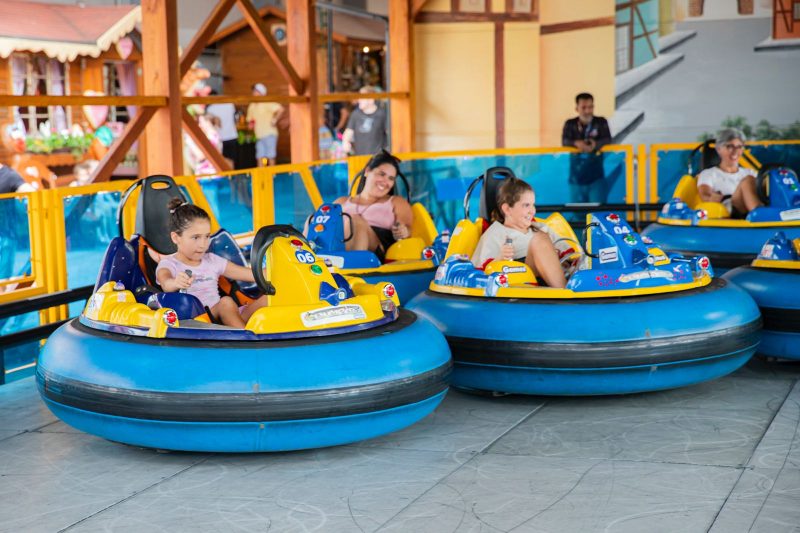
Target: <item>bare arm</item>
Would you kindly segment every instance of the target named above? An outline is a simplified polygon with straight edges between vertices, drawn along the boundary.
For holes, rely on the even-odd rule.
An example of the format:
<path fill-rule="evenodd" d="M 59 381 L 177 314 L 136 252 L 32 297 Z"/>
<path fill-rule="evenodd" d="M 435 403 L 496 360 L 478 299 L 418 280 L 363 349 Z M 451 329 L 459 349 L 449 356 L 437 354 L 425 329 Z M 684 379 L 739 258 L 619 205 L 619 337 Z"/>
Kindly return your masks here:
<path fill-rule="evenodd" d="M 721 202 L 723 198 L 722 194 L 718 192 L 713 190 L 710 186 L 706 185 L 700 185 L 698 188 L 699 195 L 702 201 L 711 202 Z"/>
<path fill-rule="evenodd" d="M 179 272 L 176 277 L 166 268 L 157 269 L 156 276 L 156 280 L 164 292 L 175 292 L 184 289 L 188 289 L 192 283 L 192 277 L 183 272 Z"/>
<path fill-rule="evenodd" d="M 223 273 L 224 276 L 230 279 L 241 281 L 255 282 L 252 270 L 248 267 L 241 266 L 230 261 L 229 260 Z"/>
<path fill-rule="evenodd" d="M 354 130 L 350 128 L 346 128 L 343 134 L 342 141 L 342 147 L 345 153 L 351 152 L 352 148 L 352 143 L 354 136 Z"/>
<path fill-rule="evenodd" d="M 393 196 L 392 198 L 395 215 L 397 221 L 406 226 L 410 227 L 413 222 L 413 213 L 410 204 L 403 198 L 399 196 Z"/>

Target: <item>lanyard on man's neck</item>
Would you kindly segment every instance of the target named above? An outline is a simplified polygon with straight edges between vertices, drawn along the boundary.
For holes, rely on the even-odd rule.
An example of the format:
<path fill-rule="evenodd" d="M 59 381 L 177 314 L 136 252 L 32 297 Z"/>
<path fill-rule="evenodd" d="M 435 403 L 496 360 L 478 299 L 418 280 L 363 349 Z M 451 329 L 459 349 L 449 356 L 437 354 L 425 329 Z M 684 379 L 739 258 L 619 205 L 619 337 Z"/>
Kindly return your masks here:
<path fill-rule="evenodd" d="M 592 124 L 593 123 L 594 117 L 592 117 L 589 122 L 589 123 L 585 125 L 580 121 L 580 117 L 578 120 L 579 125 L 583 127 L 583 135 L 584 141 L 588 141 L 590 137 L 590 133 Z"/>

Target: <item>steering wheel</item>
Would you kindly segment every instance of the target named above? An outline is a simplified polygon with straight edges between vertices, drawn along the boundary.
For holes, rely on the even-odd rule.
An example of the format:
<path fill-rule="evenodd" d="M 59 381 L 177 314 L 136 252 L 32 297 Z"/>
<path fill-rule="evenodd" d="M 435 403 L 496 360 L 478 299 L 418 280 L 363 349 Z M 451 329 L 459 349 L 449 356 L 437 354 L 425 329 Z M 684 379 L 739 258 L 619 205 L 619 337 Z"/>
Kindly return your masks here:
<path fill-rule="evenodd" d="M 570 243 L 576 245 L 573 252 L 566 254 L 560 258 L 560 262 L 562 266 L 566 263 L 580 259 L 583 255 L 582 251 L 582 247 L 578 241 L 569 237 L 561 237 L 552 242 L 554 246 L 562 241 Z"/>
<path fill-rule="evenodd" d="M 756 191 L 759 198 L 764 205 L 769 205 L 768 180 L 770 172 L 773 170 L 786 167 L 785 165 L 774 163 L 762 165 L 756 177 Z"/>
<path fill-rule="evenodd" d="M 303 242 L 305 245 L 310 247 L 306 237 L 299 231 L 291 225 L 280 224 L 262 227 L 258 231 L 253 239 L 250 266 L 254 276 L 255 283 L 262 292 L 268 295 L 276 295 L 276 288 L 266 278 L 263 267 L 267 251 L 277 237 L 288 237 L 295 238 Z"/>
<path fill-rule="evenodd" d="M 601 225 L 597 222 L 593 222 L 585 226 L 582 233 L 583 241 L 587 243 L 587 237 L 586 233 L 591 227 L 595 227 Z M 586 247 L 584 247 L 584 254 L 589 257 L 595 259 L 599 259 L 599 255 L 590 253 Z"/>

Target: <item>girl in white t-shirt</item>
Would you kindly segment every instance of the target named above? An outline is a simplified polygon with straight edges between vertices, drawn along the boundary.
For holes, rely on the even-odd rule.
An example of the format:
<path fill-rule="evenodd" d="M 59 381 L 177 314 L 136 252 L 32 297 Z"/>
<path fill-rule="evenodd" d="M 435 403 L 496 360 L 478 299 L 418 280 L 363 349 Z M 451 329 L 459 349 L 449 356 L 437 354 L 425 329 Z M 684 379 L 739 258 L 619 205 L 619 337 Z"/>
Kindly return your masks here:
<path fill-rule="evenodd" d="M 558 254 L 545 228 L 534 222 L 535 208 L 535 195 L 531 186 L 523 180 L 512 177 L 506 179 L 498 190 L 496 202 L 497 207 L 492 214 L 493 223 L 481 236 L 472 258 L 473 265 L 480 267 L 491 259 L 517 260 L 526 263 L 539 278 L 543 279 L 549 287 L 565 288 L 566 280 L 558 258 Z"/>
<path fill-rule="evenodd" d="M 698 192 L 701 200 L 706 201 L 723 203 L 734 218 L 743 218 L 754 208 L 763 205 L 757 194 L 754 171 L 739 166 L 739 161 L 745 146 L 745 135 L 740 131 L 731 127 L 718 132 L 715 143 L 715 147 L 721 161 L 717 166 L 703 170 L 697 177 Z"/>

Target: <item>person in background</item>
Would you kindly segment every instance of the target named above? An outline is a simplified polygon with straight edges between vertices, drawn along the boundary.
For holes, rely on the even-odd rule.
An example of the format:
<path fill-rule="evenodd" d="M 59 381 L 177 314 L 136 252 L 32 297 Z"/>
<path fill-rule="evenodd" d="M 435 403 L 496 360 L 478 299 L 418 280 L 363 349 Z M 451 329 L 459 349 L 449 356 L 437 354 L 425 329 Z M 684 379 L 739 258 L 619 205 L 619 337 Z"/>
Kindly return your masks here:
<path fill-rule="evenodd" d="M 37 190 L 37 187 L 32 184 L 25 181 L 20 174 L 10 167 L 7 166 L 0 163 L 0 194 L 30 192 Z"/>
<path fill-rule="evenodd" d="M 602 157 L 598 150 L 611 142 L 611 135 L 607 120 L 603 117 L 594 116 L 594 103 L 593 96 L 588 93 L 581 93 L 576 96 L 576 110 L 579 116 L 567 120 L 564 125 L 562 135 L 562 145 L 577 148 L 580 153 L 571 156 L 569 181 L 570 195 L 570 201 L 583 203 L 588 202 L 605 203 L 607 194 Z"/>
<path fill-rule="evenodd" d="M 256 158 L 259 166 L 272 165 L 276 163 L 278 133 L 277 123 L 284 109 L 282 105 L 274 102 L 255 102 L 248 105 L 246 120 L 255 133 L 256 141 Z M 254 96 L 266 96 L 268 90 L 262 83 L 256 83 L 252 87 Z"/>
<path fill-rule="evenodd" d="M 342 140 L 343 149 L 345 153 L 352 153 L 356 155 L 374 154 L 388 148 L 388 141 L 386 132 L 387 122 L 387 113 L 384 107 L 378 105 L 374 98 L 368 96 L 358 100 L 358 106 L 350 115 Z M 379 89 L 371 86 L 361 87 L 360 93 L 367 95 L 377 93 Z"/>
<path fill-rule="evenodd" d="M 206 113 L 217 117 L 220 121 L 219 130 L 219 136 L 222 142 L 222 153 L 224 157 L 232 162 L 237 161 L 236 154 L 238 143 L 238 133 L 236 125 L 236 118 L 237 110 L 233 103 L 215 103 L 207 106 Z M 212 89 L 211 94 L 216 95 L 216 91 Z"/>
<path fill-rule="evenodd" d="M 733 128 L 727 128 L 718 132 L 715 141 L 715 148 L 720 158 L 719 165 L 703 170 L 697 177 L 697 181 L 699 196 L 703 201 L 720 202 L 726 207 L 733 218 L 743 218 L 752 210 L 762 205 L 756 190 L 755 171 L 740 166 L 739 161 L 745 147 L 746 137 L 740 130 Z"/>
<path fill-rule="evenodd" d="M 336 137 L 340 138 L 344 131 L 347 124 L 350 111 L 345 102 L 329 102 L 324 105 L 325 119 L 325 123 L 329 129 L 333 132 Z"/>

